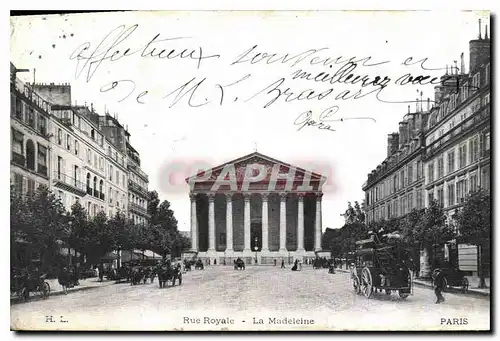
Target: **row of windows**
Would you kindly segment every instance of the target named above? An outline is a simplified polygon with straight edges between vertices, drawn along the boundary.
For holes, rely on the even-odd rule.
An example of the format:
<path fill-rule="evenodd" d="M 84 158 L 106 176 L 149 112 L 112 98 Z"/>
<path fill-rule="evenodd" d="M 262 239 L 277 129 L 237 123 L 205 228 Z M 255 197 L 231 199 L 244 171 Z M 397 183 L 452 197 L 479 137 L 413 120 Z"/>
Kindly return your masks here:
<path fill-rule="evenodd" d="M 76 128 L 81 131 L 86 135 L 89 136 L 102 147 L 104 146 L 104 139 L 103 135 L 99 133 L 87 122 L 83 118 L 82 120 L 78 114 L 71 110 L 63 110 L 61 111 L 55 111 L 54 114 L 59 118 L 64 120 L 65 122 L 70 123 Z"/>
<path fill-rule="evenodd" d="M 490 151 L 490 132 L 484 134 L 482 146 L 480 146 L 480 136 L 475 136 L 465 142 L 461 143 L 458 147 L 458 158 L 455 157 L 455 150 L 452 150 L 446 153 L 446 174 L 453 173 L 455 170 L 463 168 L 479 160 L 481 151 Z M 440 155 L 436 160 L 432 160 L 427 166 L 427 183 L 430 183 L 441 178 L 445 175 L 445 155 Z"/>
<path fill-rule="evenodd" d="M 445 207 L 452 206 L 456 204 L 460 204 L 464 202 L 468 193 L 473 193 L 479 189 L 479 176 L 477 172 L 469 173 L 469 179 L 463 178 L 455 182 L 450 183 L 428 190 L 427 194 L 429 202 L 435 199 L 439 203 Z M 490 173 L 489 172 L 489 168 L 484 168 L 481 172 L 481 187 L 488 190 L 490 185 L 489 180 Z"/>
<path fill-rule="evenodd" d="M 19 98 L 18 98 L 11 94 L 11 116 L 27 124 L 33 129 L 43 135 L 47 135 L 47 118 L 42 114 L 37 111 L 32 107 Z"/>
<path fill-rule="evenodd" d="M 47 147 L 39 143 L 35 143 L 30 139 L 26 140 L 26 145 L 24 145 L 24 134 L 12 128 L 11 130 L 12 138 L 11 142 L 12 154 L 12 162 L 17 165 L 38 173 L 45 176 L 48 176 L 47 158 L 48 151 Z"/>
<path fill-rule="evenodd" d="M 147 223 L 147 219 L 144 217 L 140 216 L 130 213 L 129 214 L 129 219 L 131 219 L 134 223 L 138 225 L 145 224 Z"/>
<path fill-rule="evenodd" d="M 130 180 L 134 181 L 136 183 L 141 187 L 146 189 L 147 191 L 147 182 L 146 182 L 141 178 L 134 173 L 132 172 L 130 172 L 129 175 Z"/>
<path fill-rule="evenodd" d="M 370 190 L 367 194 L 365 199 L 368 205 L 375 203 L 396 192 L 414 183 L 422 178 L 422 164 L 421 160 L 416 162 L 413 162 L 404 167 L 400 171 L 396 172 L 393 176 L 388 178 Z"/>
<path fill-rule="evenodd" d="M 114 167 L 111 165 L 109 165 L 109 174 L 108 172 L 109 179 L 112 183 L 113 181 L 119 186 L 126 187 L 126 179 L 125 174 L 120 172 L 119 170 L 115 170 L 115 173 L 113 177 L 113 175 Z M 121 178 L 121 183 L 120 181 Z"/>
<path fill-rule="evenodd" d="M 429 121 L 429 127 L 434 126 L 440 119 L 440 118 L 445 116 L 452 111 L 471 96 L 477 92 L 483 85 L 489 84 L 490 74 L 490 64 L 487 64 L 484 70 L 484 74 L 482 71 L 475 73 L 471 79 L 460 86 L 460 92 L 450 94 L 449 101 L 444 101 L 440 104 L 439 111 L 437 117 L 433 115 Z M 489 104 L 489 98 L 488 101 Z"/>
<path fill-rule="evenodd" d="M 34 194 L 36 189 L 37 189 L 40 184 L 33 179 L 31 179 L 22 175 L 23 174 L 14 173 L 13 176 L 13 181 L 14 189 L 17 193 L 22 194 L 26 194 L 30 195 Z"/>
<path fill-rule="evenodd" d="M 129 193 L 129 202 L 136 204 L 142 207 L 142 208 L 147 209 L 147 201 L 141 198 Z"/>
<path fill-rule="evenodd" d="M 372 217 L 369 217 L 369 220 L 375 219 L 376 220 L 383 219 L 387 219 L 404 215 L 410 212 L 414 209 L 420 209 L 424 207 L 423 196 L 423 189 L 420 187 L 411 191 L 411 192 L 401 196 L 393 199 L 389 202 L 380 206 L 372 210 Z"/>

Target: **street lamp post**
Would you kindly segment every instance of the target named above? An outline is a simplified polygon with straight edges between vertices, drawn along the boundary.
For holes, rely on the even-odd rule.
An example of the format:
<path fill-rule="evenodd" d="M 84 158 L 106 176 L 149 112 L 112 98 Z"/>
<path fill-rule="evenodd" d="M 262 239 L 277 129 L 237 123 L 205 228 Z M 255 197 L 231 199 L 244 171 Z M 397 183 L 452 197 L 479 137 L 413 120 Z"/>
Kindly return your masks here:
<path fill-rule="evenodd" d="M 257 246 L 258 239 L 256 236 L 255 239 L 254 247 L 255 253 L 255 264 L 258 264 L 257 252 L 258 250 L 258 244 Z"/>

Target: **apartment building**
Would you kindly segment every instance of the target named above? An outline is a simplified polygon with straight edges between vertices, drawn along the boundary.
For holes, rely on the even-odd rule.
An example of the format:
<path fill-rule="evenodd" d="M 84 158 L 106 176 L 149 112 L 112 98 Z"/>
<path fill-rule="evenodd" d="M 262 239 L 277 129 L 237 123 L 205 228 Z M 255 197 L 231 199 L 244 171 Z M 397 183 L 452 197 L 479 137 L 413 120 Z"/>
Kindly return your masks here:
<path fill-rule="evenodd" d="M 399 133 L 390 134 L 388 138 L 388 154 L 386 160 L 368 175 L 368 179 L 364 185 L 367 222 L 403 216 L 414 208 L 427 207 L 434 198 L 442 205 L 447 216 L 449 224 L 454 225 L 454 217 L 462 206 L 468 194 L 480 188 L 490 190 L 491 118 L 490 89 L 491 68 L 490 63 L 490 40 L 486 31 L 484 39 L 479 31 L 478 39 L 469 41 L 469 72 L 465 73 L 465 65 L 462 53 L 460 68 L 450 68 L 441 79 L 441 85 L 435 87 L 435 104 L 424 112 L 422 101 L 417 109 L 418 115 L 408 113 L 399 125 Z M 444 257 L 464 271 L 477 274 L 477 250 L 475 246 L 461 244 L 451 241 L 443 250 Z M 490 249 L 484 248 L 481 256 L 484 266 L 489 269 Z M 429 271 L 428 267 L 423 267 L 420 275 L 425 275 Z"/>
<path fill-rule="evenodd" d="M 141 168 L 141 162 L 139 153 L 133 147 L 130 140 L 130 135 L 127 129 L 120 123 L 116 117 L 107 114 L 99 117 L 100 126 L 109 141 L 118 149 L 127 156 L 126 161 L 127 176 L 126 180 L 128 217 L 137 225 L 143 225 L 147 223 L 150 217 L 147 212 L 148 190 L 148 176 Z"/>
<path fill-rule="evenodd" d="M 479 33 L 479 38 L 469 42 L 470 58 L 469 72 L 465 74 L 465 69 L 463 61 L 460 68 L 446 75 L 446 81 L 435 89 L 436 104 L 431 111 L 427 125 L 425 137 L 426 146 L 424 156 L 426 205 L 433 199 L 437 200 L 443 207 L 449 219 L 449 224 L 454 224 L 454 218 L 463 204 L 468 194 L 481 188 L 490 191 L 491 118 L 490 87 L 491 70 L 490 61 L 490 41 L 486 32 L 484 40 Z M 462 270 L 477 272 L 477 252 L 475 246 L 452 243 L 448 251 L 451 260 L 458 259 L 458 263 Z M 482 258 L 489 269 L 489 250 L 484 248 Z"/>
<path fill-rule="evenodd" d="M 428 111 L 424 111 L 421 103 L 416 108 L 415 112 L 410 112 L 410 106 L 408 112 L 399 124 L 399 132 L 389 134 L 387 142 L 387 158 L 368 175 L 368 179 L 362 187 L 365 192 L 365 203 L 366 219 L 368 223 L 379 220 L 401 217 L 415 209 L 424 208 L 423 167 L 422 161 L 424 142 L 424 129 L 428 115 Z"/>
<path fill-rule="evenodd" d="M 147 211 L 147 176 L 140 168 L 140 160 L 138 151 L 132 153 L 128 150 L 133 149 L 129 143 L 130 135 L 116 119 L 108 114 L 102 115 L 97 114 L 93 107 L 71 105 L 71 86 L 67 84 L 37 84 L 33 87 L 41 97 L 51 103 L 51 129 L 53 150 L 51 152 L 52 162 L 51 184 L 63 201 L 68 211 L 75 200 L 80 200 L 91 217 L 103 210 L 110 218 L 118 212 L 122 212 L 137 224 L 145 224 L 148 218 Z M 140 184 L 140 189 L 130 186 L 129 175 L 132 171 L 135 183 Z M 128 160 L 130 154 L 134 158 L 132 162 Z M 129 166 L 134 163 L 136 167 Z"/>
<path fill-rule="evenodd" d="M 10 76 L 11 112 L 10 124 L 11 126 L 11 161 L 10 174 L 11 182 L 20 193 L 33 193 L 40 184 L 49 187 L 49 169 L 50 157 L 49 152 L 51 136 L 48 129 L 50 116 L 50 104 L 33 91 L 30 85 L 23 82 L 17 78 L 16 74 L 20 71 L 11 62 L 10 67 Z"/>

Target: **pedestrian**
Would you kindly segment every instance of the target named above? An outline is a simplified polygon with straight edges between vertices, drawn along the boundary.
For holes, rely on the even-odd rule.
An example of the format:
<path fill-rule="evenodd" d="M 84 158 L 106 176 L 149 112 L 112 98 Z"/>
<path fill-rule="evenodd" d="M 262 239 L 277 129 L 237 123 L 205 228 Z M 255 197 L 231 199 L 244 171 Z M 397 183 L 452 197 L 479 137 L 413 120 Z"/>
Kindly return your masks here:
<path fill-rule="evenodd" d="M 285 262 L 283 258 L 281 264 L 281 268 L 287 268 L 285 266 Z"/>
<path fill-rule="evenodd" d="M 70 275 L 67 268 L 65 267 L 63 267 L 59 273 L 58 276 L 58 281 L 61 286 L 62 286 L 64 294 L 67 294 L 67 290 L 69 285 L 70 279 Z"/>
<path fill-rule="evenodd" d="M 217 259 L 214 259 L 214 265 L 218 264 L 217 263 Z"/>
<path fill-rule="evenodd" d="M 278 265 L 277 264 L 277 260 L 275 258 L 274 260 L 274 266 Z"/>
<path fill-rule="evenodd" d="M 101 282 L 103 281 L 104 273 L 104 268 L 102 263 L 100 263 L 98 267 L 98 271 L 99 281 Z"/>
<path fill-rule="evenodd" d="M 434 290 L 436 297 L 436 304 L 439 304 L 445 301 L 445 299 L 442 293 L 444 289 L 444 285 L 445 283 L 444 279 L 444 275 L 442 271 L 438 269 L 437 269 L 433 271 L 432 276 L 434 286 Z"/>

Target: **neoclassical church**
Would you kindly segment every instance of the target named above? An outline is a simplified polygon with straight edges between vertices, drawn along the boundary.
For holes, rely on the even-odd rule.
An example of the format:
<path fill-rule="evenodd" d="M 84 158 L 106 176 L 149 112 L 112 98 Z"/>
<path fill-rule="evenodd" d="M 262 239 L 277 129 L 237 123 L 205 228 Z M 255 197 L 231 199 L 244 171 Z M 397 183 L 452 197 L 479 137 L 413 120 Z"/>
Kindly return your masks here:
<path fill-rule="evenodd" d="M 323 176 L 277 160 L 254 151 L 250 154 L 196 174 L 186 179 L 190 186 L 192 251 L 196 253 L 198 258 L 218 264 L 230 264 L 238 257 L 244 259 L 247 264 L 272 264 L 275 259 L 279 265 L 283 259 L 287 262 L 297 259 L 314 258 L 317 252 L 321 250 L 322 220 L 322 185 L 327 179 Z"/>

